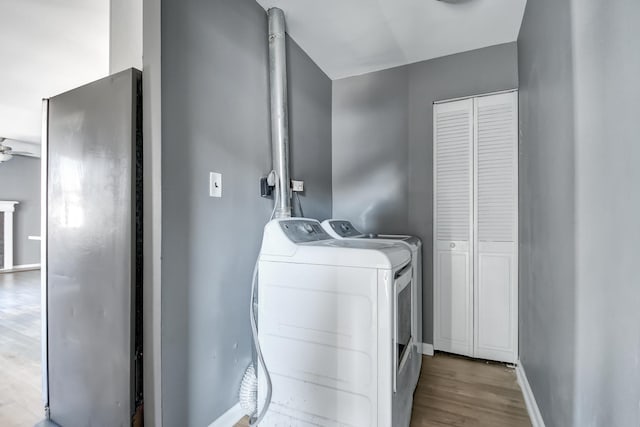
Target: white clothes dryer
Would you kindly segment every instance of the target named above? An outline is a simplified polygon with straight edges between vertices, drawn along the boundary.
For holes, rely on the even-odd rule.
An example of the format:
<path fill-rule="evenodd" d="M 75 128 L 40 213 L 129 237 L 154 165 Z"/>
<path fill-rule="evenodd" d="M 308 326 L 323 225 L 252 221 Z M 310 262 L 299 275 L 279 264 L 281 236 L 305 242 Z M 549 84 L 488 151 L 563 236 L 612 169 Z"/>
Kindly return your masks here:
<path fill-rule="evenodd" d="M 367 239 L 375 241 L 396 242 L 405 245 L 411 250 L 414 276 L 413 280 L 414 286 L 413 296 L 414 295 L 412 311 L 413 330 L 418 354 L 422 354 L 422 326 L 423 322 L 422 309 L 422 241 L 417 237 L 406 235 L 374 234 L 367 234 L 360 232 L 349 220 L 335 219 L 329 219 L 322 222 L 323 227 L 331 237 L 338 239 Z M 416 386 L 419 376 L 419 367 L 418 373 L 415 378 Z M 418 358 L 420 366 L 422 358 Z"/>
<path fill-rule="evenodd" d="M 409 427 L 413 393 L 409 370 L 415 357 L 410 317 L 405 315 L 411 303 L 411 252 L 404 246 L 381 241 L 332 239 L 319 222 L 311 219 L 290 218 L 273 220 L 266 225 L 259 262 L 258 283 L 258 334 L 264 358 L 273 383 L 272 402 L 260 426 L 342 426 Z M 266 394 L 264 372 L 259 368 L 258 402 L 263 403 Z"/>

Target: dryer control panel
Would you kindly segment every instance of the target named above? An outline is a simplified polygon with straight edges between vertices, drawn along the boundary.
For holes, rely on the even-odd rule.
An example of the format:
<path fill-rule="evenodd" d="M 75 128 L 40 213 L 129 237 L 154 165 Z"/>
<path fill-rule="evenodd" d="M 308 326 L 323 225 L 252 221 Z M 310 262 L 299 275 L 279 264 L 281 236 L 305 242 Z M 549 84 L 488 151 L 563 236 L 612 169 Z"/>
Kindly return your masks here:
<path fill-rule="evenodd" d="M 289 220 L 280 222 L 280 226 L 287 237 L 294 243 L 301 243 L 318 241 L 330 239 L 332 238 L 325 232 L 320 223 L 314 220 L 296 219 L 294 220 Z"/>
<path fill-rule="evenodd" d="M 350 221 L 342 220 L 332 220 L 329 222 L 332 229 L 341 237 L 348 238 L 357 237 L 361 237 L 362 233 L 355 228 Z"/>

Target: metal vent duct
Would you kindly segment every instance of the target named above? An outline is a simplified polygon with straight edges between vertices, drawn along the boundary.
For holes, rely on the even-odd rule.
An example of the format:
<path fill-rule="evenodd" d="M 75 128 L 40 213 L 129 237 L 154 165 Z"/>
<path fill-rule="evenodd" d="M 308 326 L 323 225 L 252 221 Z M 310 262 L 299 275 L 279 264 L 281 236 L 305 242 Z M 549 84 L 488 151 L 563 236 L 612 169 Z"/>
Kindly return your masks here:
<path fill-rule="evenodd" d="M 268 12 L 269 68 L 270 92 L 271 127 L 272 155 L 273 169 L 277 174 L 279 194 L 276 200 L 277 205 L 275 211 L 275 218 L 291 217 L 291 209 L 289 167 L 289 137 L 287 87 L 286 56 L 285 33 L 286 27 L 284 13 L 280 8 L 270 8 Z"/>

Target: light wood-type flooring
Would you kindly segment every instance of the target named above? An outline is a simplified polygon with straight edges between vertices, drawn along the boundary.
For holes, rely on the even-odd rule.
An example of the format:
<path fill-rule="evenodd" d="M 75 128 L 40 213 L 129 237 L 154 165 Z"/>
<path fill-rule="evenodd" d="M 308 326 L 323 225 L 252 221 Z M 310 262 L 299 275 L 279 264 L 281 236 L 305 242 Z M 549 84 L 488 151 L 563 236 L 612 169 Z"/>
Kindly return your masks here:
<path fill-rule="evenodd" d="M 515 370 L 500 363 L 491 363 L 437 352 L 434 357 L 424 357 L 420 379 L 414 397 L 411 427 L 453 426 L 496 427 L 527 427 L 531 426 L 521 390 L 517 383 Z"/>
<path fill-rule="evenodd" d="M 31 427 L 44 418 L 44 411 L 41 396 L 41 350 L 40 270 L 11 273 L 0 273 L 0 427 Z"/>
<path fill-rule="evenodd" d="M 437 352 L 433 358 L 424 355 L 420 379 L 414 397 L 411 427 L 441 427 L 445 426 L 468 427 L 527 427 L 531 426 L 521 391 L 516 381 L 515 370 L 499 363 L 490 363 Z M 245 418 L 234 427 L 247 427 L 249 419 Z"/>

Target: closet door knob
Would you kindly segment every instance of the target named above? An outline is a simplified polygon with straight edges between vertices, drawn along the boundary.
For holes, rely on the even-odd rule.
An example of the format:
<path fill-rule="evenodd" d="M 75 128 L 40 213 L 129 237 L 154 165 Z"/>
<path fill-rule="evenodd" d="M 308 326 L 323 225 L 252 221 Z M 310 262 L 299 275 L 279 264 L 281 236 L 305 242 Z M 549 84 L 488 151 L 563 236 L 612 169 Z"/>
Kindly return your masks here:
<path fill-rule="evenodd" d="M 450 248 L 453 248 L 451 249 L 455 248 L 456 244 L 455 246 L 455 243 L 450 243 Z"/>

